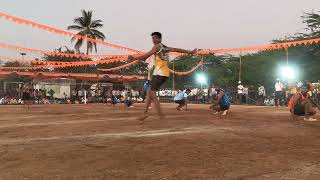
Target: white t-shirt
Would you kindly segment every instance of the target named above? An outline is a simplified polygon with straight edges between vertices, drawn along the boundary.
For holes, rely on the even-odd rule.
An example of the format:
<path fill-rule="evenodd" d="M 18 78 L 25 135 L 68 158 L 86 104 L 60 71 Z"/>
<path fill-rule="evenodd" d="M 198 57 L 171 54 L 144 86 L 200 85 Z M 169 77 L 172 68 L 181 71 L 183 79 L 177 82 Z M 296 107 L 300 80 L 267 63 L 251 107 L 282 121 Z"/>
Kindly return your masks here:
<path fill-rule="evenodd" d="M 188 93 L 187 95 L 186 90 L 183 91 L 179 93 L 174 97 L 174 101 L 177 101 L 184 100 L 188 97 Z"/>
<path fill-rule="evenodd" d="M 275 90 L 278 91 L 282 91 L 284 87 L 282 83 L 281 82 L 277 82 L 275 85 Z"/>
<path fill-rule="evenodd" d="M 248 95 L 248 88 L 243 88 L 243 94 Z"/>
<path fill-rule="evenodd" d="M 243 85 L 239 84 L 241 85 L 238 85 L 238 94 L 243 94 L 243 89 L 244 89 Z"/>
<path fill-rule="evenodd" d="M 260 86 L 258 89 L 258 94 L 264 96 L 265 96 L 265 90 L 264 86 Z"/>

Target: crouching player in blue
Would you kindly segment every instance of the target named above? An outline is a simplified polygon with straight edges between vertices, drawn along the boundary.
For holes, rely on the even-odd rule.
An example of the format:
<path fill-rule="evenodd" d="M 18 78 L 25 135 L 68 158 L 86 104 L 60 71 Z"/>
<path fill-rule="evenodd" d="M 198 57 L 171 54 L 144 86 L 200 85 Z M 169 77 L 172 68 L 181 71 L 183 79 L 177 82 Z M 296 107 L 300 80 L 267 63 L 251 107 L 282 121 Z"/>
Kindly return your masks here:
<path fill-rule="evenodd" d="M 215 111 L 214 114 L 218 114 L 221 113 L 221 115 L 226 115 L 229 109 L 230 109 L 230 105 L 231 105 L 229 97 L 225 91 L 218 86 L 220 85 L 215 85 L 214 87 L 217 94 L 217 96 L 213 102 L 214 103 L 210 106 L 210 110 L 211 109 Z"/>
<path fill-rule="evenodd" d="M 190 89 L 186 89 L 186 90 L 180 92 L 174 97 L 174 101 L 178 104 L 180 105 L 176 108 L 176 109 L 180 111 L 181 111 L 184 106 L 186 107 L 185 110 L 187 110 L 187 106 L 188 98 L 187 100 L 188 95 L 192 92 L 191 91 Z"/>

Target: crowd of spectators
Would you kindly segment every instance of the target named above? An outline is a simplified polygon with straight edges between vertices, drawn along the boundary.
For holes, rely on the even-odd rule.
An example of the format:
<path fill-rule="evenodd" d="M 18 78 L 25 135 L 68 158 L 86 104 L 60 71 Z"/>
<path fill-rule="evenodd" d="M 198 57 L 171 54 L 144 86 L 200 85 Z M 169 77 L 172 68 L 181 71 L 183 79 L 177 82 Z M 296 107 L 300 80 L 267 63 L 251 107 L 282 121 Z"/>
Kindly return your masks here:
<path fill-rule="evenodd" d="M 28 90 L 32 104 L 66 104 L 97 103 L 101 102 L 106 103 L 111 102 L 113 96 L 119 102 L 124 102 L 126 97 L 130 96 L 133 102 L 143 102 L 145 98 L 144 92 L 131 89 L 111 89 L 107 90 L 97 89 L 74 89 L 69 93 L 63 93 L 63 96 L 59 98 L 54 98 L 55 92 L 51 89 L 47 90 L 43 89 L 34 89 L 27 85 L 25 85 L 20 88 L 15 91 L 0 97 L 0 104 L 23 104 L 23 92 Z M 285 106 L 289 100 L 292 94 L 296 93 L 296 88 L 303 82 L 292 83 L 289 85 L 284 83 L 277 79 L 275 83 L 274 87 L 268 87 L 269 94 L 266 92 L 266 88 L 262 85 L 255 86 L 251 85 L 243 85 L 239 80 L 237 88 L 229 88 L 225 89 L 234 104 L 248 104 L 255 105 L 278 106 Z M 198 103 L 210 103 L 215 93 L 214 88 L 204 88 L 202 89 L 194 87 L 196 88 L 190 88 L 191 92 L 188 97 L 189 102 Z M 172 89 L 162 89 L 156 93 L 161 101 L 172 101 L 174 96 L 179 93 L 182 89 L 173 91 Z M 320 102 L 320 79 L 317 83 L 312 83 L 312 88 L 309 95 Z"/>

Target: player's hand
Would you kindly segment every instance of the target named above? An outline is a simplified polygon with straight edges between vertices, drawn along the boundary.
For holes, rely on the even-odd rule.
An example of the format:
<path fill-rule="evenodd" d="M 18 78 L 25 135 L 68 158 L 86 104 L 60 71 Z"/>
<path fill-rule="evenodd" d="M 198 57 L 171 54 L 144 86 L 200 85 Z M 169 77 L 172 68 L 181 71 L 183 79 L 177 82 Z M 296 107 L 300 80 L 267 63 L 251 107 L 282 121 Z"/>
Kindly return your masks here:
<path fill-rule="evenodd" d="M 132 61 L 134 59 L 132 55 L 129 55 L 128 58 L 129 61 Z"/>

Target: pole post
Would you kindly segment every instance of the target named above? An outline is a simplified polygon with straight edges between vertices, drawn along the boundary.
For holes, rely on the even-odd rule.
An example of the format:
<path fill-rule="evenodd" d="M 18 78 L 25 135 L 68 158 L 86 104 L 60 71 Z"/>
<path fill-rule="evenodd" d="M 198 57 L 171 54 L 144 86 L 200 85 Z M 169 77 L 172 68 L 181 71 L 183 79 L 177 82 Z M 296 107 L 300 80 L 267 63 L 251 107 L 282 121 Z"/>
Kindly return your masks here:
<path fill-rule="evenodd" d="M 239 70 L 239 81 L 241 81 L 242 69 L 242 53 L 240 50 L 240 57 Z"/>
<path fill-rule="evenodd" d="M 288 51 L 288 47 L 285 48 L 286 53 L 286 57 L 287 67 L 289 64 L 289 58 Z"/>
<path fill-rule="evenodd" d="M 173 93 L 172 93 L 174 97 L 175 95 L 175 62 L 173 59 L 173 78 L 172 89 Z"/>
<path fill-rule="evenodd" d="M 84 94 L 84 104 L 87 104 L 87 91 L 85 89 Z"/>

